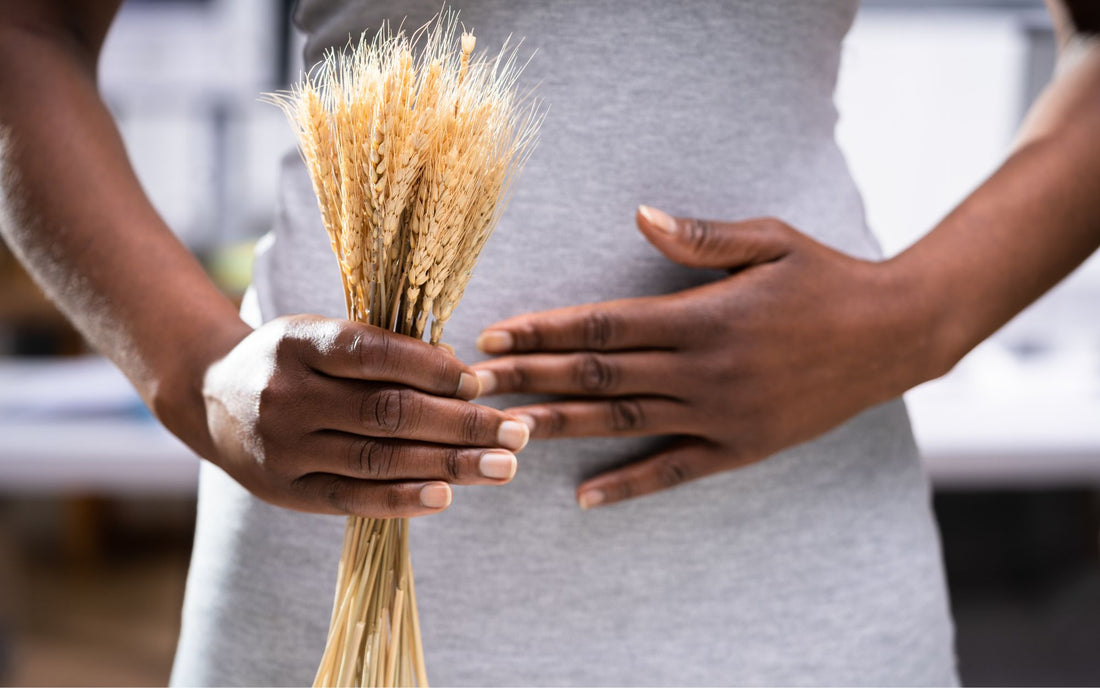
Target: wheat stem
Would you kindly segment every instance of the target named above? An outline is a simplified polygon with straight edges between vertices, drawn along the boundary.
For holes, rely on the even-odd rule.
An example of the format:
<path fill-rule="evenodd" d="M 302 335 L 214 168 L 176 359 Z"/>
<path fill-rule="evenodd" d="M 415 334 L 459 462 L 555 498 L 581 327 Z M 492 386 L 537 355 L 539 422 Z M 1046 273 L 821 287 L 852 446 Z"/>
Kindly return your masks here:
<path fill-rule="evenodd" d="M 333 51 L 292 90 L 268 98 L 284 110 L 294 127 L 341 277 L 348 318 L 420 338 L 426 333 L 437 344 L 469 280 L 480 251 L 500 219 L 518 173 L 531 153 L 542 116 L 534 100 L 515 94 L 519 67 L 514 44 L 492 57 L 475 54 L 476 37 L 465 30 L 457 36 L 457 13 L 446 9 L 410 37 L 385 25 L 369 41 L 365 34 L 343 52 Z M 346 523 L 327 642 L 315 679 L 314 686 L 428 684 L 409 548 L 409 521 L 352 517 Z"/>

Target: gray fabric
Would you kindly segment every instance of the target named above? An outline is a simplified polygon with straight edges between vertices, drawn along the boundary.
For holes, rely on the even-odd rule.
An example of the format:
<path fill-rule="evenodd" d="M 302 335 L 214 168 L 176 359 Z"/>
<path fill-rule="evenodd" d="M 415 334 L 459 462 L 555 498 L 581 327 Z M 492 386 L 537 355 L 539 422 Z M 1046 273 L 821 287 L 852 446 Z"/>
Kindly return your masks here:
<path fill-rule="evenodd" d="M 536 442 L 521 454 L 518 476 L 509 487 L 459 487 L 447 513 L 414 520 L 414 562 L 430 678 L 437 684 L 951 684 L 956 682 L 950 620 L 929 494 L 902 402 L 875 407 L 830 434 L 755 465 L 611 508 L 581 512 L 572 498 L 578 480 L 654 448 L 648 439 Z M 468 0 L 461 16 L 490 50 L 510 31 L 538 50 L 527 74 L 551 107 L 542 139 L 497 235 L 491 242 L 445 337 L 467 361 L 479 359 L 472 342 L 485 324 L 524 311 L 682 289 L 717 276 L 674 266 L 646 243 L 632 224 L 636 204 L 647 203 L 677 214 L 719 218 L 777 215 L 832 246 L 863 257 L 879 255 L 833 133 L 836 117 L 832 97 L 842 38 L 851 24 L 857 0 L 633 1 Z M 326 635 L 343 520 L 284 511 L 258 501 L 213 466 L 202 466 L 199 519 L 173 684 L 304 684 L 310 682 Z M 304 168 L 293 154 L 284 163 L 277 225 L 258 250 L 255 285 L 244 312 L 254 324 L 290 312 L 342 315 L 340 284 Z M 437 0 L 396 3 L 304 0 L 295 17 L 308 36 L 307 58 L 388 16 L 416 27 L 440 7 Z"/>

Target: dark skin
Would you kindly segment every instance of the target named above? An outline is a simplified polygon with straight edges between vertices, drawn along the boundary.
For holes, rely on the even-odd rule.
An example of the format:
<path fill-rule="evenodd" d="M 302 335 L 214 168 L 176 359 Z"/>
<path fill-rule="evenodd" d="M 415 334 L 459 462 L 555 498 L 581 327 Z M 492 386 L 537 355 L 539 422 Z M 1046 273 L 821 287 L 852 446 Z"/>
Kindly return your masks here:
<path fill-rule="evenodd" d="M 925 238 L 893 260 L 872 263 L 835 252 L 776 219 L 736 222 L 678 219 L 670 234 L 659 211 L 638 212 L 638 228 L 668 258 L 691 266 L 730 268 L 731 277 L 682 293 L 524 315 L 490 326 L 479 342 L 487 352 L 506 355 L 471 368 L 441 349 L 364 325 L 306 315 L 281 318 L 252 331 L 164 224 L 142 192 L 94 81 L 99 49 L 119 3 L 84 0 L 0 1 L 0 231 L 37 280 L 95 346 L 116 361 L 167 428 L 262 499 L 308 512 L 408 517 L 441 511 L 451 502 L 450 484 L 504 484 L 511 478 L 531 420 L 535 437 L 679 435 L 671 449 L 584 482 L 577 490 L 581 505 L 609 504 L 750 463 L 820 434 L 867 408 L 949 370 L 961 356 L 1072 270 L 1100 245 L 1100 135 L 1100 51 L 1093 49 L 1057 79 L 1024 126 L 1019 145 L 1002 168 Z M 467 403 L 480 392 L 476 374 L 488 393 L 520 391 L 562 395 L 560 401 L 502 412 Z M 1051 2 L 1061 39 L 1097 29 L 1091 2 Z"/>
<path fill-rule="evenodd" d="M 0 2 L 1 228 L 6 240 L 51 297 L 93 343 L 119 365 L 163 423 L 203 457 L 215 463 L 259 497 L 277 505 L 310 512 L 385 517 L 439 512 L 451 503 L 450 484 L 505 484 L 515 472 L 515 455 L 527 443 L 527 427 L 496 410 L 468 403 L 479 387 L 472 370 L 446 350 L 365 325 L 307 315 L 276 319 L 253 332 L 157 215 L 134 176 L 116 128 L 100 98 L 95 81 L 95 61 L 118 2 Z"/>
<path fill-rule="evenodd" d="M 775 218 L 733 222 L 671 217 L 656 209 L 640 208 L 635 220 L 641 233 L 669 259 L 691 267 L 728 269 L 732 276 L 706 286 L 666 296 L 624 300 L 522 315 L 488 326 L 477 343 L 484 352 L 501 356 L 477 366 L 484 394 L 521 393 L 562 395 L 558 401 L 508 409 L 531 423 L 533 438 L 670 435 L 677 441 L 660 452 L 586 480 L 576 489 L 578 503 L 585 508 L 637 497 L 764 459 L 779 450 L 816 437 L 861 411 L 947 372 L 963 355 L 1079 265 L 1100 243 L 1100 50 L 1095 47 L 1056 80 L 1031 111 L 1014 152 L 999 171 L 917 244 L 891 261 L 869 262 L 835 252 Z M 1050 3 L 1061 44 L 1098 32 L 1100 19 L 1094 3 Z"/>
<path fill-rule="evenodd" d="M 930 366 L 932 343 L 909 312 L 889 308 L 892 299 L 905 299 L 904 286 L 876 263 L 855 259 L 832 250 L 774 219 L 727 223 L 675 220 L 652 209 L 642 208 L 636 219 L 643 234 L 672 260 L 692 267 L 736 270 L 728 279 L 671 295 L 624 300 L 524 315 L 491 326 L 477 342 L 484 352 L 507 355 L 477 366 L 484 394 L 525 393 L 565 395 L 561 401 L 509 409 L 531 421 L 533 438 L 608 436 L 673 435 L 679 439 L 659 453 L 585 482 L 577 492 L 583 507 L 635 497 L 756 461 L 792 444 L 809 439 L 936 373 Z M 890 353 L 870 366 L 865 354 L 869 342 Z M 676 231 L 671 235 L 650 217 L 661 217 Z"/>

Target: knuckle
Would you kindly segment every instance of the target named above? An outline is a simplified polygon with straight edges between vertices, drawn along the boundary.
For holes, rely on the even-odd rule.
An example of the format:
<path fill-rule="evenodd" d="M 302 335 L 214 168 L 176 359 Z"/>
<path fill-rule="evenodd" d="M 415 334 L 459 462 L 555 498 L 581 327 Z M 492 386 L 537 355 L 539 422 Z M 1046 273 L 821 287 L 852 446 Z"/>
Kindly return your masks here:
<path fill-rule="evenodd" d="M 392 445 L 369 439 L 363 439 L 353 443 L 349 452 L 349 470 L 356 475 L 363 475 L 375 477 L 383 477 L 392 474 L 394 466 L 395 454 Z"/>
<path fill-rule="evenodd" d="M 512 331 L 516 350 L 523 351 L 533 351 L 542 350 L 544 338 L 541 327 L 533 323 L 527 323 Z"/>
<path fill-rule="evenodd" d="M 504 375 L 508 390 L 518 392 L 527 391 L 530 386 L 530 377 L 527 369 L 525 365 L 517 362 L 509 366 Z"/>
<path fill-rule="evenodd" d="M 761 220 L 760 227 L 762 236 L 760 238 L 762 243 L 778 241 L 785 244 L 791 240 L 796 233 L 789 224 L 775 217 L 766 217 Z"/>
<path fill-rule="evenodd" d="M 692 473 L 687 463 L 684 462 L 682 458 L 670 455 L 661 457 L 656 461 L 655 472 L 658 483 L 665 488 L 676 486 L 691 479 Z"/>
<path fill-rule="evenodd" d="M 609 496 L 612 501 L 624 501 L 633 498 L 638 492 L 631 480 L 620 480 L 608 488 Z"/>
<path fill-rule="evenodd" d="M 410 398 L 407 391 L 399 388 L 385 387 L 363 396 L 359 415 L 362 425 L 374 428 L 382 433 L 393 435 L 399 432 L 404 426 Z"/>
<path fill-rule="evenodd" d="M 289 481 L 288 485 L 291 491 L 299 495 L 303 495 L 309 492 L 310 482 L 314 476 L 307 474 L 296 477 Z"/>
<path fill-rule="evenodd" d="M 760 226 L 766 231 L 774 233 L 781 233 L 786 232 L 789 228 L 787 223 L 774 216 L 770 216 L 760 219 Z"/>
<path fill-rule="evenodd" d="M 606 393 L 612 391 L 618 386 L 619 374 L 618 367 L 606 357 L 598 354 L 582 354 L 575 369 L 575 381 L 579 389 L 588 393 Z"/>
<path fill-rule="evenodd" d="M 347 353 L 358 362 L 360 369 L 364 370 L 385 368 L 390 354 L 390 340 L 377 329 L 368 327 L 357 327 L 351 337 L 347 346 Z"/>
<path fill-rule="evenodd" d="M 275 361 L 280 364 L 284 364 L 288 362 L 300 359 L 300 349 L 303 345 L 302 340 L 292 331 L 287 330 L 281 333 L 274 342 L 272 352 Z"/>
<path fill-rule="evenodd" d="M 460 436 L 463 442 L 467 444 L 476 444 L 485 433 L 482 432 L 482 425 L 483 415 L 481 410 L 476 406 L 471 404 L 463 410 L 459 430 Z"/>
<path fill-rule="evenodd" d="M 406 507 L 406 503 L 402 491 L 396 487 L 391 486 L 382 490 L 379 506 L 384 513 L 392 515 L 402 513 Z"/>
<path fill-rule="evenodd" d="M 449 389 L 446 391 L 457 391 L 460 384 L 460 373 L 444 355 L 435 355 L 433 362 L 434 373 L 432 380 L 444 382 Z"/>
<path fill-rule="evenodd" d="M 530 387 L 531 380 L 527 370 L 527 365 L 517 362 L 507 366 L 507 370 L 503 371 L 502 380 L 506 389 L 512 392 L 526 392 Z"/>
<path fill-rule="evenodd" d="M 641 430 L 646 427 L 646 420 L 642 404 L 637 399 L 615 399 L 610 404 L 610 425 L 612 430 L 616 432 L 629 432 Z"/>
<path fill-rule="evenodd" d="M 270 443 L 258 438 L 253 440 L 250 453 L 255 461 L 262 466 L 264 471 L 270 474 L 284 479 L 297 477 L 293 457 L 283 450 L 283 448 L 274 446 Z"/>
<path fill-rule="evenodd" d="M 563 411 L 557 408 L 549 408 L 545 415 L 537 420 L 536 427 L 541 428 L 550 436 L 556 436 L 564 434 L 568 427 L 568 417 Z"/>
<path fill-rule="evenodd" d="M 291 386 L 283 378 L 276 376 L 269 380 L 265 386 L 260 391 L 257 402 L 257 408 L 259 419 L 261 423 L 271 420 L 273 415 L 279 414 L 285 407 L 292 396 Z"/>
<path fill-rule="evenodd" d="M 601 349 L 610 345 L 617 328 L 616 319 L 609 313 L 602 311 L 592 311 L 584 316 L 582 323 L 582 345 L 586 348 Z"/>
<path fill-rule="evenodd" d="M 740 381 L 743 376 L 741 364 L 737 357 L 733 355 L 718 356 L 707 365 L 701 365 L 690 371 L 696 379 L 707 379 L 713 381 L 716 388 L 725 392 L 731 392 L 734 385 Z M 723 330 L 718 330 L 717 335 L 725 334 Z"/>
<path fill-rule="evenodd" d="M 323 491 L 324 500 L 333 508 L 341 512 L 350 513 L 354 511 L 352 500 L 345 481 L 337 477 L 333 477 L 324 484 Z"/>
<path fill-rule="evenodd" d="M 264 423 L 271 414 L 281 406 L 281 402 L 282 392 L 277 385 L 269 383 L 260 391 L 257 402 L 258 404 L 258 418 L 260 423 Z"/>
<path fill-rule="evenodd" d="M 697 252 L 706 252 L 711 249 L 715 240 L 715 232 L 712 223 L 706 220 L 694 218 L 691 218 L 684 221 L 681 230 L 688 246 Z"/>
<path fill-rule="evenodd" d="M 454 447 L 448 447 L 443 450 L 442 463 L 442 467 L 443 479 L 449 482 L 456 482 L 461 478 L 462 472 L 462 463 L 460 451 Z"/>

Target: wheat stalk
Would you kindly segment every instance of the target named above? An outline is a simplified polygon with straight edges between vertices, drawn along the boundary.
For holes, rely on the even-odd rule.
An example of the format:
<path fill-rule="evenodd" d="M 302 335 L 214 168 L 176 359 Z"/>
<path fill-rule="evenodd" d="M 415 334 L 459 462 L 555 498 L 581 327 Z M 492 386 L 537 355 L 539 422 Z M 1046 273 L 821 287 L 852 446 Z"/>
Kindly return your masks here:
<path fill-rule="evenodd" d="M 322 63 L 289 91 L 266 98 L 283 109 L 292 124 L 317 197 L 322 221 L 341 271 L 348 318 L 439 343 L 445 326 L 462 296 L 481 251 L 500 218 L 518 174 L 533 150 L 543 113 L 534 98 L 518 95 L 515 86 L 519 71 L 516 46 L 506 46 L 493 58 L 475 54 L 476 38 L 465 30 L 457 37 L 457 12 L 446 9 L 411 36 L 384 26 L 370 41 L 365 34 L 345 51 L 328 51 Z M 347 520 L 327 641 L 314 686 L 360 686 L 427 685 L 409 546 L 409 520 L 352 517 Z"/>

